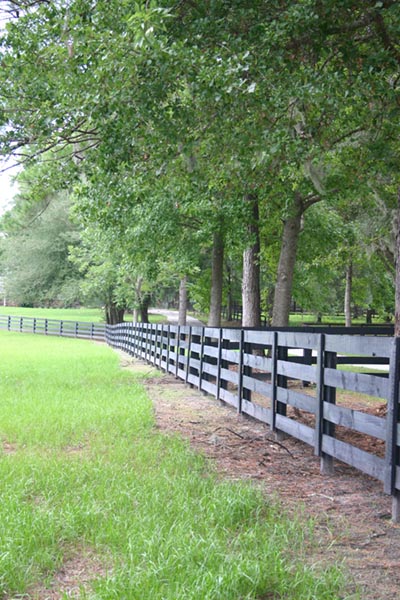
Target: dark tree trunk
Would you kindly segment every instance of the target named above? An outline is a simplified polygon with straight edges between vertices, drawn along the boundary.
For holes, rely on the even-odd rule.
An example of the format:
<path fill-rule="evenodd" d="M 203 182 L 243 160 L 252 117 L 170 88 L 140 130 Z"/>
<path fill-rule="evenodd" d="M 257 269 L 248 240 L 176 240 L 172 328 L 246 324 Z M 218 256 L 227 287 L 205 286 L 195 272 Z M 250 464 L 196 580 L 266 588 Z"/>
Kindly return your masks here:
<path fill-rule="evenodd" d="M 212 278 L 211 285 L 210 310 L 208 322 L 208 326 L 213 327 L 221 327 L 221 321 L 222 300 L 223 278 L 224 241 L 222 231 L 215 231 L 213 238 L 212 263 Z"/>
<path fill-rule="evenodd" d="M 284 222 L 280 255 L 279 259 L 273 306 L 272 323 L 272 327 L 281 327 L 288 326 L 289 322 L 290 308 L 294 271 L 299 237 L 301 229 L 301 222 L 303 213 L 305 208 L 300 195 L 296 195 L 293 209 Z"/>
<path fill-rule="evenodd" d="M 142 298 L 139 309 L 140 315 L 140 319 L 142 323 L 148 323 L 149 321 L 148 310 L 150 305 L 151 297 L 148 293 Z"/>
<path fill-rule="evenodd" d="M 187 286 L 187 277 L 185 276 L 180 280 L 179 293 L 179 309 L 178 324 L 185 326 L 187 321 L 187 309 L 188 305 Z"/>
<path fill-rule="evenodd" d="M 366 314 L 366 324 L 372 324 L 372 320 L 374 313 L 374 309 L 367 309 Z"/>
<path fill-rule="evenodd" d="M 110 303 L 105 306 L 106 320 L 107 324 L 114 325 L 123 322 L 124 314 L 125 310 L 119 307 L 114 303 Z"/>
<path fill-rule="evenodd" d="M 352 291 L 353 269 L 351 260 L 346 269 L 346 275 L 345 296 L 344 303 L 345 325 L 347 327 L 351 327 L 352 323 L 351 303 Z"/>
<path fill-rule="evenodd" d="M 227 305 L 226 320 L 229 322 L 233 320 L 234 299 L 233 294 L 233 279 L 232 266 L 230 261 L 226 261 L 227 284 Z"/>
<path fill-rule="evenodd" d="M 398 201 L 396 221 L 396 239 L 395 252 L 396 262 L 395 285 L 395 325 L 394 334 L 396 337 L 400 337 L 400 187 L 398 193 Z"/>
<path fill-rule="evenodd" d="M 258 199 L 256 195 L 248 195 L 245 200 L 251 204 L 251 220 L 248 226 L 248 234 L 252 244 L 246 248 L 243 253 L 243 268 L 242 291 L 242 327 L 260 327 L 261 323 L 260 296 L 260 249 L 259 226 L 259 214 Z"/>

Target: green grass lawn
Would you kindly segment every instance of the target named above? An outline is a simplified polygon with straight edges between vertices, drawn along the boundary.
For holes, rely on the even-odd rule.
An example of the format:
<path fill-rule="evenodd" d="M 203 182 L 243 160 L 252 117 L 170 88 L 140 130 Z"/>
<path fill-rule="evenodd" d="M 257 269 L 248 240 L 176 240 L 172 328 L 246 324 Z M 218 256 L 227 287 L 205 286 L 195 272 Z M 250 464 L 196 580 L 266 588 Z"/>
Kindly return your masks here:
<path fill-rule="evenodd" d="M 71 308 L 66 309 L 52 308 L 37 308 L 15 307 L 0 307 L 0 314 L 5 315 L 42 318 L 60 320 L 91 322 L 97 323 L 104 322 L 104 311 L 99 308 L 86 308 L 84 307 L 75 309 Z M 161 315 L 152 314 L 154 315 L 150 315 L 150 322 L 166 322 L 166 319 Z M 126 321 L 132 321 L 132 313 L 126 313 L 124 319 Z"/>
<path fill-rule="evenodd" d="M 57 585 L 59 573 L 70 574 L 77 588 L 81 587 L 81 598 L 96 599 L 159 600 L 339 599 L 340 573 L 335 567 L 325 571 L 309 562 L 304 555 L 303 543 L 313 544 L 311 523 L 288 517 L 250 484 L 221 481 L 205 459 L 191 451 L 187 443 L 176 436 L 160 434 L 154 426 L 152 406 L 139 377 L 120 369 L 118 355 L 106 346 L 85 341 L 0 332 L 0 372 L 1 392 L 0 415 L 0 597 L 45 598 Z"/>
<path fill-rule="evenodd" d="M 0 307 L 0 314 L 5 315 L 44 318 L 59 320 L 65 320 L 91 322 L 104 322 L 104 312 L 99 308 L 79 308 L 75 309 L 71 308 L 66 309 L 58 308 L 37 308 L 15 307 Z"/>

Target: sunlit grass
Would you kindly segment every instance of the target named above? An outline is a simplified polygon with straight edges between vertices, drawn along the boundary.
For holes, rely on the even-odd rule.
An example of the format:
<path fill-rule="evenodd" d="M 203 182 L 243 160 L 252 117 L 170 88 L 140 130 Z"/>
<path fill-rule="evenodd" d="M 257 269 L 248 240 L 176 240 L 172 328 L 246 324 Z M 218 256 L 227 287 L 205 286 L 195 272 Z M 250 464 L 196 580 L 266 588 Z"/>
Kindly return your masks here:
<path fill-rule="evenodd" d="M 17 307 L 0 307 L 0 314 L 3 315 L 20 316 L 44 318 L 59 320 L 66 320 L 92 322 L 104 322 L 104 312 L 99 308 L 70 308 L 66 309 L 58 308 L 39 308 Z"/>
<path fill-rule="evenodd" d="M 70 308 L 66 309 L 56 308 L 37 308 L 15 307 L 0 307 L 0 315 L 44 318 L 58 320 L 63 320 L 87 322 L 91 322 L 96 323 L 105 321 L 104 311 L 99 308 Z M 160 322 L 167 322 L 167 320 L 163 315 L 153 314 L 149 314 L 149 322 L 155 323 Z M 132 322 L 132 313 L 126 312 L 123 319 L 128 322 Z"/>
<path fill-rule="evenodd" d="M 100 573 L 93 573 L 93 580 L 84 597 L 92 599 L 173 600 L 217 600 L 282 598 L 295 600 L 339 598 L 340 576 L 336 568 L 325 571 L 307 563 L 303 555 L 303 543 L 312 541 L 311 523 L 289 518 L 250 484 L 220 481 L 204 458 L 196 454 L 179 437 L 162 435 L 154 427 L 152 406 L 139 379 L 119 368 L 117 355 L 105 346 L 79 340 L 15 334 L 0 332 L 0 379 L 1 383 L 0 434 L 3 449 L 0 458 L 0 595 L 11 598 L 28 593 L 34 597 L 38 586 L 46 589 L 67 559 L 88 547 L 103 566 Z"/>

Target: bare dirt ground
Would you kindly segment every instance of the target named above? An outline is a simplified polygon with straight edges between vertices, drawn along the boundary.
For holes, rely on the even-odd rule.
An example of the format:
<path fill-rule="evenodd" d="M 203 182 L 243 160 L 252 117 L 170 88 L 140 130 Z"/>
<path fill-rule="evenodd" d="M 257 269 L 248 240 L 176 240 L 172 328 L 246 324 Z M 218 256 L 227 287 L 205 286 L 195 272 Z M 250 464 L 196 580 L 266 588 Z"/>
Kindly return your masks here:
<path fill-rule="evenodd" d="M 400 597 L 400 526 L 391 522 L 391 498 L 383 494 L 381 483 L 341 463 L 335 463 L 335 473 L 331 476 L 321 475 L 319 461 L 313 454 L 312 448 L 294 439 L 288 438 L 278 443 L 269 428 L 258 422 L 237 414 L 235 410 L 191 388 L 169 375 L 161 374 L 149 365 L 122 354 L 122 366 L 146 374 L 145 384 L 154 405 L 157 426 L 160 430 L 180 435 L 189 440 L 192 447 L 206 456 L 214 463 L 221 476 L 236 480 L 250 480 L 261 486 L 266 495 L 278 500 L 286 509 L 295 513 L 301 512 L 315 520 L 319 545 L 311 558 L 326 563 L 333 560 L 342 563 L 349 580 L 344 599 L 391 600 Z"/>

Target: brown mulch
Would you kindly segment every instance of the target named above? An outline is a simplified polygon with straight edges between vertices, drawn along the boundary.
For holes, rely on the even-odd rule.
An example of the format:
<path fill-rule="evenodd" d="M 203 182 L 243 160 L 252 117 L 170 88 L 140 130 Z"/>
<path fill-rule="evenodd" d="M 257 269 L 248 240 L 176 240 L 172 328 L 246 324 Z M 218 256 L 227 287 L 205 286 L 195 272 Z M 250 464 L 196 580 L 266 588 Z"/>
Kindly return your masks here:
<path fill-rule="evenodd" d="M 222 476 L 235 480 L 250 480 L 261 486 L 266 495 L 277 498 L 288 511 L 299 512 L 314 519 L 319 542 L 318 555 L 310 558 L 323 562 L 336 561 L 342 563 L 349 580 L 345 598 L 368 600 L 392 600 L 400 596 L 400 526 L 391 522 L 391 498 L 383 493 L 382 483 L 336 461 L 334 475 L 321 475 L 319 459 L 313 455 L 313 449 L 299 441 L 288 437 L 278 442 L 268 427 L 252 419 L 241 416 L 232 408 L 187 386 L 181 381 L 167 374 L 160 374 L 150 366 L 123 354 L 122 365 L 147 376 L 144 381 L 154 405 L 157 426 L 160 430 L 178 434 L 190 441 L 191 446 L 209 458 Z M 375 408 L 364 407 L 369 410 L 377 412 Z M 356 444 L 362 447 L 362 441 Z"/>

